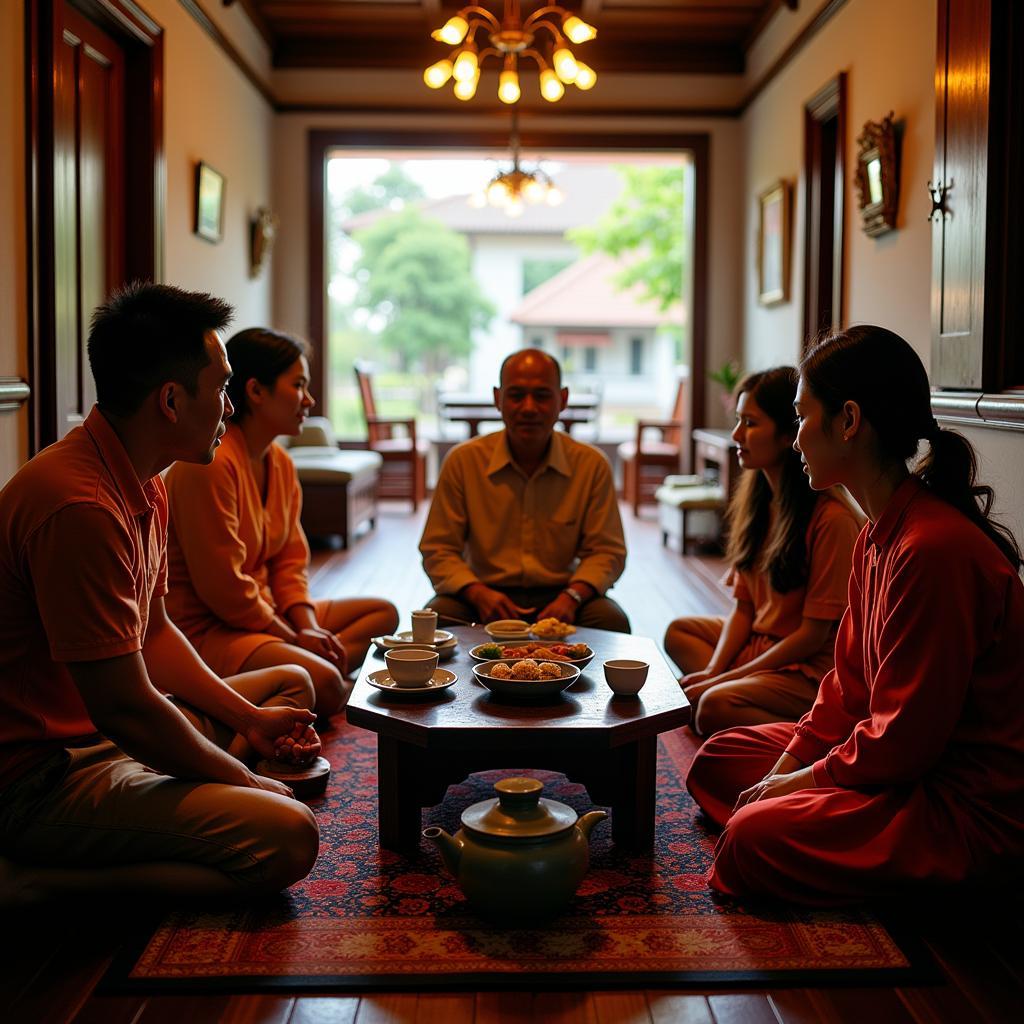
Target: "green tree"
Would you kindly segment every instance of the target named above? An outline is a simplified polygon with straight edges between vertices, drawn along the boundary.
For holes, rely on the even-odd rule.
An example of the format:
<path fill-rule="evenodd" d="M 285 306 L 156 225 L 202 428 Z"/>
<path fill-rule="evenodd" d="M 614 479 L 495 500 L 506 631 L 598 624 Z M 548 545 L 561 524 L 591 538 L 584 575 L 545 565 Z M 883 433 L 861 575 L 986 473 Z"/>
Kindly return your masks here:
<path fill-rule="evenodd" d="M 683 166 L 665 167 L 637 167 L 621 166 L 616 168 L 624 179 L 624 190 L 596 225 L 574 228 L 566 234 L 586 255 L 600 250 L 616 258 L 629 257 L 628 265 L 616 276 L 616 283 L 624 290 L 637 284 L 643 288 L 643 298 L 656 302 L 660 311 L 664 312 L 681 299 L 685 268 L 685 223 L 686 171 Z"/>
<path fill-rule="evenodd" d="M 422 188 L 416 181 L 409 177 L 400 163 L 390 163 L 387 170 L 381 174 L 369 185 L 355 188 L 342 198 L 341 202 L 349 216 L 372 210 L 382 209 L 393 205 L 397 207 L 423 198 L 425 193 Z"/>
<path fill-rule="evenodd" d="M 469 246 L 464 237 L 416 210 L 408 209 L 383 217 L 354 237 L 363 251 L 355 269 L 360 288 L 355 303 L 381 319 L 384 325 L 379 335 L 381 345 L 397 354 L 404 370 L 418 363 L 427 373 L 438 373 L 455 358 L 468 355 L 472 347 L 472 331 L 487 327 L 494 312 L 472 276 Z"/>

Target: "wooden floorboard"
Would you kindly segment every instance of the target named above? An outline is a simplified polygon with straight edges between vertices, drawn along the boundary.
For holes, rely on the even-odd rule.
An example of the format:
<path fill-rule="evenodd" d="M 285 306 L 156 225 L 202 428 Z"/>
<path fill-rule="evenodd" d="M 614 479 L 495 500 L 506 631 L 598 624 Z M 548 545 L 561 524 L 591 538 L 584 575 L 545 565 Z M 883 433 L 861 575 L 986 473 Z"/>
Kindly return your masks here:
<path fill-rule="evenodd" d="M 569 992 L 391 993 L 328 995 L 101 996 L 93 993 L 94 986 L 130 931 L 100 913 L 84 919 L 78 911 L 50 922 L 36 921 L 5 928 L 11 950 L 0 962 L 0 1020 L 5 1024 L 304 1024 L 516 1024 L 521 1021 L 554 1024 L 882 1024 L 911 1021 L 920 1024 L 1006 1024 L 1024 1019 L 1021 903 L 993 901 L 945 918 L 941 905 L 912 922 L 925 937 L 943 970 L 942 983 L 928 986 L 766 990 L 734 992 L 657 991 Z M 651 509 L 638 520 L 623 507 L 629 550 L 626 572 L 612 593 L 631 617 L 634 631 L 661 641 L 669 619 L 684 614 L 722 614 L 729 602 L 719 582 L 724 566 L 718 558 L 683 557 L 663 546 Z M 361 537 L 347 553 L 316 547 L 311 568 L 311 588 L 316 597 L 380 594 L 392 598 L 407 623 L 409 612 L 429 599 L 431 588 L 420 567 L 417 545 L 427 507 L 414 516 L 398 506 L 384 507 L 375 530 Z"/>

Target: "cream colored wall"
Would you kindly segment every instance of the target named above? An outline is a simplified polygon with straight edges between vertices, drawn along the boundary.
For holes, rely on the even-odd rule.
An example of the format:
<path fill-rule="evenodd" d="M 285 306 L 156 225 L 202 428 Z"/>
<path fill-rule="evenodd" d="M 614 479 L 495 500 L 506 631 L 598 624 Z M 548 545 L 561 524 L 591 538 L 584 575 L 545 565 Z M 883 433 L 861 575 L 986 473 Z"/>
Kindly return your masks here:
<path fill-rule="evenodd" d="M 752 368 L 795 359 L 801 347 L 803 288 L 803 109 L 806 102 L 841 70 L 847 73 L 846 175 L 844 304 L 847 322 L 880 322 L 904 335 L 927 360 L 930 330 L 931 242 L 925 184 L 930 177 L 934 138 L 935 0 L 850 0 L 748 108 L 743 118 L 746 164 L 743 194 L 747 258 L 744 262 L 744 362 Z M 852 180 L 857 150 L 856 137 L 865 121 L 882 119 L 890 111 L 905 122 L 898 231 L 874 240 L 862 233 Z M 780 178 L 794 185 L 793 249 L 790 302 L 768 308 L 758 305 L 756 250 L 758 194 Z"/>
<path fill-rule="evenodd" d="M 165 142 L 167 189 L 164 281 L 189 289 L 208 291 L 226 299 L 236 307 L 235 326 L 251 326 L 270 322 L 273 265 L 265 266 L 259 279 L 249 278 L 250 220 L 259 206 L 272 206 L 271 186 L 272 142 L 274 112 L 256 89 L 176 0 L 144 0 L 143 6 L 165 31 Z M 223 240 L 214 245 L 193 234 L 195 163 L 201 160 L 210 164 L 227 179 Z M 220 4 L 203 5 L 256 69 L 269 65 L 264 46 L 245 18 L 220 11 Z"/>
<path fill-rule="evenodd" d="M 206 290 L 222 296 L 236 306 L 238 325 L 270 322 L 272 265 L 255 281 L 248 276 L 249 219 L 257 207 L 271 204 L 273 112 L 253 86 L 176 0 L 144 0 L 139 4 L 165 31 L 165 76 L 164 139 L 166 160 L 165 281 L 187 288 Z M 0 2 L 0 137 L 6 142 L 0 165 L 0 310 L 0 376 L 27 376 L 27 298 L 24 125 L 25 112 L 23 3 Z M 193 235 L 194 163 L 202 158 L 224 174 L 227 180 L 224 240 L 215 246 Z M 206 3 L 209 13 L 255 69 L 269 72 L 270 58 L 265 46 L 240 11 Z M 0 412 L 0 484 L 8 478 L 28 456 L 28 410 L 15 413 Z"/>
<path fill-rule="evenodd" d="M 576 118 L 570 126 L 553 114 L 530 119 L 532 129 L 561 131 L 568 149 L 571 145 L 573 132 L 646 133 L 661 131 L 674 133 L 705 132 L 710 134 L 709 323 L 709 366 L 716 366 L 740 351 L 741 307 L 736 295 L 737 267 L 741 260 L 742 214 L 734 199 L 742 185 L 740 125 L 736 119 L 701 120 L 676 118 L 602 118 L 599 124 Z M 486 115 L 463 114 L 455 123 L 450 115 L 419 115 L 407 118 L 360 115 L 335 116 L 284 113 L 275 122 L 274 152 L 291 156 L 275 163 L 273 197 L 281 223 L 277 244 L 274 295 L 275 325 L 282 329 L 308 334 L 309 316 L 307 305 L 308 256 L 306 155 L 309 130 L 404 129 L 445 132 L 457 124 L 461 129 L 493 129 L 493 120 Z M 718 403 L 710 399 L 708 411 L 718 416 Z"/>
<path fill-rule="evenodd" d="M 23 3 L 2 3 L 0 7 L 0 139 L 4 140 L 3 154 L 0 158 L 0 234 L 0 377 L 27 377 L 27 275 L 25 249 L 24 58 Z M 27 406 L 16 412 L 0 412 L 0 486 L 23 461 L 28 445 L 28 419 Z"/>
<path fill-rule="evenodd" d="M 741 200 L 744 212 L 743 362 L 749 370 L 796 360 L 801 347 L 803 286 L 803 107 L 807 100 L 840 71 L 847 72 L 846 182 L 844 288 L 845 322 L 877 322 L 906 337 L 929 366 L 931 327 L 931 232 L 926 184 L 931 177 L 934 151 L 934 74 L 936 39 L 936 0 L 849 0 L 748 108 L 742 121 L 745 168 Z M 852 178 L 857 152 L 856 138 L 866 120 L 881 120 L 891 110 L 904 124 L 898 230 L 874 240 L 862 233 Z M 757 193 L 782 177 L 795 185 L 790 302 L 766 309 L 757 303 L 756 237 L 757 229 Z M 1024 541 L 1024 475 L 1018 469 L 1024 457 L 1024 434 L 980 427 L 963 430 L 979 451 L 983 479 L 997 489 L 996 509 L 1019 538 Z M 818 8 L 803 4 L 797 13 L 781 10 L 751 52 L 747 76 L 754 82 Z"/>

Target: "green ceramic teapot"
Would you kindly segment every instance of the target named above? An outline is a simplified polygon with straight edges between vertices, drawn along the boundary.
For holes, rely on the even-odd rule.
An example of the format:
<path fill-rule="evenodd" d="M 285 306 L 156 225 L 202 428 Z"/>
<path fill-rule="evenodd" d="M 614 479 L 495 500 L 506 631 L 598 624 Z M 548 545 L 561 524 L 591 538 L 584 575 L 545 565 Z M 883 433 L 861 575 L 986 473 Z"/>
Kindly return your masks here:
<path fill-rule="evenodd" d="M 534 918 L 551 916 L 563 910 L 574 895 L 587 870 L 589 859 L 589 836 L 594 825 L 608 817 L 605 811 L 595 810 L 580 817 L 566 804 L 539 798 L 544 785 L 536 779 L 511 776 L 494 784 L 499 797 L 471 805 L 461 816 L 462 827 L 453 837 L 437 826 L 425 829 L 422 834 L 438 846 L 445 864 L 470 902 L 482 913 L 501 918 Z"/>

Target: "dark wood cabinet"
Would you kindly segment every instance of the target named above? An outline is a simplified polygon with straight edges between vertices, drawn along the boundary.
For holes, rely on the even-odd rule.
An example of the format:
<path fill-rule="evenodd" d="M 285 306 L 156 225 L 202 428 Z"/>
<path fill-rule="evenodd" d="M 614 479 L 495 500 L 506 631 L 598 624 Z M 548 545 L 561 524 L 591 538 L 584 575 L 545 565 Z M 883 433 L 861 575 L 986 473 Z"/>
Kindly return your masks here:
<path fill-rule="evenodd" d="M 935 387 L 994 391 L 1024 385 L 1020 284 L 1024 251 L 1021 192 L 1024 119 L 1021 108 L 1024 52 L 1024 6 L 1007 0 L 939 0 L 936 80 L 936 145 L 932 183 L 933 265 L 931 378 Z"/>

